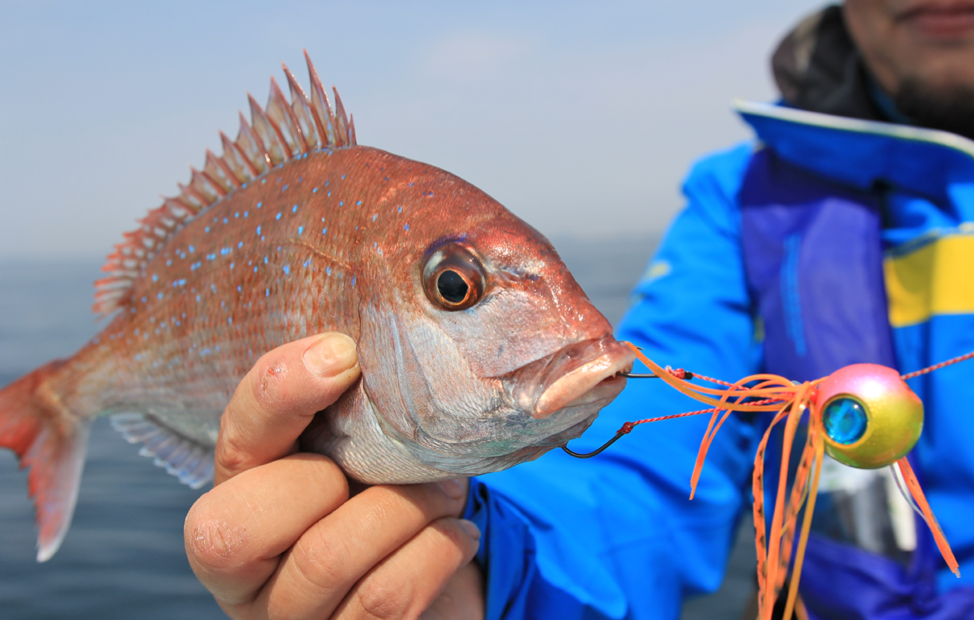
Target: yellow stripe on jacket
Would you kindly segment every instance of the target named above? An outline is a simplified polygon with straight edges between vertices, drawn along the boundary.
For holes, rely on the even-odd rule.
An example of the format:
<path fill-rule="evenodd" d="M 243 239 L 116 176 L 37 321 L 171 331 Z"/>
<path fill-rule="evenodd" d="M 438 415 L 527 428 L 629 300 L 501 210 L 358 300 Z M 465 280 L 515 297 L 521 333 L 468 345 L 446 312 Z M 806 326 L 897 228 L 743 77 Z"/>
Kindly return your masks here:
<path fill-rule="evenodd" d="M 890 323 L 894 328 L 918 324 L 929 320 L 931 316 L 949 314 L 974 314 L 974 234 L 952 234 L 940 237 L 908 253 L 896 253 L 887 256 L 884 261 L 885 280 L 889 304 Z"/>

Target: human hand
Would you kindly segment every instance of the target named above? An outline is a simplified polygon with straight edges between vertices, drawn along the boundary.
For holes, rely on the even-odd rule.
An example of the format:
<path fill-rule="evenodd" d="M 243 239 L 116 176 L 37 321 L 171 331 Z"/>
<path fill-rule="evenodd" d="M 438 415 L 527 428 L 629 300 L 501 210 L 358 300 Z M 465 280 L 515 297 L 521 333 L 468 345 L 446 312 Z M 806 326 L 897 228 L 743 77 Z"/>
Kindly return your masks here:
<path fill-rule="evenodd" d="M 316 413 L 333 403 L 360 375 L 353 341 L 341 334 L 324 334 L 289 343 L 264 355 L 241 382 L 223 415 L 216 450 L 214 487 L 192 506 L 184 526 L 185 545 L 192 569 L 228 615 L 236 620 L 274 618 L 435 618 L 483 618 L 484 612 L 482 577 L 478 565 L 471 560 L 478 547 L 479 533 L 472 523 L 455 518 L 462 513 L 467 493 L 467 480 L 400 486 L 373 486 L 350 498 L 348 483 L 340 469 L 326 456 L 298 452 L 298 437 Z"/>

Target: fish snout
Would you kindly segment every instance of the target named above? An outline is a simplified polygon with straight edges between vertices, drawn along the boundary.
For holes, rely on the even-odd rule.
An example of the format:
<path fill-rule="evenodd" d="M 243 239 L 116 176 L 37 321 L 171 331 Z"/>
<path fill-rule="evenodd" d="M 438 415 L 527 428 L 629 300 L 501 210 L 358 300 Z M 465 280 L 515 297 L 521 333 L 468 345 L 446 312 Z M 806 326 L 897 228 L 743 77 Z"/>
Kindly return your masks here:
<path fill-rule="evenodd" d="M 632 352 L 610 335 L 601 338 L 582 341 L 568 346 L 517 371 L 512 391 L 512 395 L 519 408 L 540 421 L 563 409 L 583 407 L 593 410 L 592 415 L 613 400 L 625 388 L 626 378 L 622 373 L 630 372 L 635 359 Z"/>

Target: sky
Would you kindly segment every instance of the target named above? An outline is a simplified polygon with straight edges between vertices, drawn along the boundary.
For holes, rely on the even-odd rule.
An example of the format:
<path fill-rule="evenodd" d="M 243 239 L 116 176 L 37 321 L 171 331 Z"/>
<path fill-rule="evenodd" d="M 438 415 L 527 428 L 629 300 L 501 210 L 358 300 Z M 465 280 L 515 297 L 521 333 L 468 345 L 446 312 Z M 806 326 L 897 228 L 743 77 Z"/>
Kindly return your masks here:
<path fill-rule="evenodd" d="M 772 100 L 776 97 L 767 57 L 789 28 L 824 3 L 810 0 L 645 0 L 641 2 L 543 2 L 495 0 L 491 2 L 329 2 L 88 1 L 0 0 L 0 258 L 89 258 L 106 255 L 138 219 L 189 180 L 189 166 L 202 167 L 206 148 L 220 154 L 219 130 L 236 137 L 238 111 L 247 109 L 247 92 L 264 104 L 272 74 L 283 85 L 282 61 L 307 85 L 302 49 L 307 49 L 325 85 L 336 85 L 347 110 L 353 113 L 359 142 L 441 167 L 476 185 L 551 238 L 629 237 L 659 233 L 681 206 L 679 183 L 694 159 L 748 138 L 747 129 L 728 107 L 731 99 Z"/>

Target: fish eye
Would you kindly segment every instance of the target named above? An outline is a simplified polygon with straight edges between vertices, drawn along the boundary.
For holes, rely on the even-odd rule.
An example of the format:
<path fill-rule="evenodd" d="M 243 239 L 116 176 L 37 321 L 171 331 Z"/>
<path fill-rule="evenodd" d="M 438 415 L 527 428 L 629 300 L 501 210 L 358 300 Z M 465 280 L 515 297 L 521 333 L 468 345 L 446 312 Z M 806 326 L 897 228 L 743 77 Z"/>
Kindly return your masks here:
<path fill-rule="evenodd" d="M 429 257 L 423 271 L 423 285 L 427 296 L 432 303 L 442 309 L 451 311 L 462 310 L 472 307 L 483 297 L 486 281 L 484 269 L 479 259 L 467 248 L 458 244 L 451 244 L 436 251 Z"/>

